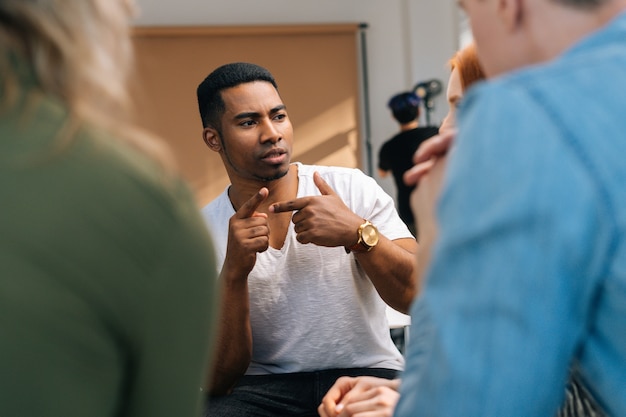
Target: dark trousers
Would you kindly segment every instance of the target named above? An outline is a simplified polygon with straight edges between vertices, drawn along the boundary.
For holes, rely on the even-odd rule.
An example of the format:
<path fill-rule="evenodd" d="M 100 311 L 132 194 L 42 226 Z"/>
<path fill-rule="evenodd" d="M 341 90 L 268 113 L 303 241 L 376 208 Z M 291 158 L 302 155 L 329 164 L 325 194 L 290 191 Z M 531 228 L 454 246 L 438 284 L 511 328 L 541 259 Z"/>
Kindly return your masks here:
<path fill-rule="evenodd" d="M 305 417 L 318 417 L 317 409 L 323 397 L 338 378 L 342 376 L 373 376 L 391 379 L 398 377 L 398 371 L 378 368 L 349 368 L 297 373 L 250 376 L 242 377 L 231 394 L 225 396 L 213 397 L 208 398 L 204 415 L 206 417 L 271 417 L 282 416 Z"/>

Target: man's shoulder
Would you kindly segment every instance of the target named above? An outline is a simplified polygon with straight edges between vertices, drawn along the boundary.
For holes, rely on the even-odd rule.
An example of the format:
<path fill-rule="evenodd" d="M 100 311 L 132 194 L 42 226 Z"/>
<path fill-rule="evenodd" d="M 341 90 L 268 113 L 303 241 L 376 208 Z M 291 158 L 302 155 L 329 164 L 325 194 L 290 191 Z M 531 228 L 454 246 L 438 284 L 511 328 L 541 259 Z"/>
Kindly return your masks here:
<path fill-rule="evenodd" d="M 415 128 L 398 133 L 393 139 L 388 142 L 392 143 L 402 144 L 408 142 L 422 141 L 427 139 L 437 134 L 439 129 L 435 126 L 420 126 Z"/>
<path fill-rule="evenodd" d="M 471 88 L 463 100 L 464 104 L 476 99 L 476 95 L 491 96 L 491 100 L 510 101 L 513 94 L 537 102 L 549 103 L 550 108 L 554 102 L 559 104 L 558 108 L 565 108 L 569 110 L 593 99 L 590 95 L 596 96 L 602 93 L 598 87 L 609 86 L 614 90 L 623 86 L 615 83 L 620 83 L 626 57 L 626 47 L 623 43 L 623 37 L 626 33 L 626 12 L 611 25 L 592 34 L 575 44 L 554 59 L 518 69 L 494 78 L 487 82 L 481 81 Z M 529 104 L 514 100 L 511 104 L 524 106 Z"/>
<path fill-rule="evenodd" d="M 408 131 L 412 135 L 417 138 L 421 138 L 426 139 L 438 133 L 439 128 L 435 126 L 420 126 Z"/>
<path fill-rule="evenodd" d="M 202 208 L 201 212 L 206 219 L 217 214 L 222 213 L 228 210 L 229 208 L 232 209 L 232 206 L 228 197 L 228 186 L 226 189 Z"/>
<path fill-rule="evenodd" d="M 389 146 L 398 141 L 398 139 L 402 137 L 404 132 L 401 131 L 394 134 L 394 135 L 390 137 L 384 142 L 383 143 L 383 147 L 385 146 Z"/>
<path fill-rule="evenodd" d="M 318 172 L 325 181 L 336 191 L 341 194 L 348 192 L 354 187 L 366 186 L 370 180 L 375 183 L 373 178 L 365 174 L 361 169 L 348 167 L 315 165 L 305 165 L 299 164 L 298 175 L 302 186 L 302 190 L 306 190 L 307 193 L 312 190 L 318 188 L 314 185 L 313 176 L 314 172 Z"/>
<path fill-rule="evenodd" d="M 365 174 L 358 168 L 337 166 L 327 165 L 314 165 L 298 164 L 298 176 L 311 176 L 312 178 L 314 172 L 318 172 L 322 175 L 337 176 L 348 175 L 346 176 L 361 175 Z"/>
<path fill-rule="evenodd" d="M 512 114 L 517 119 L 526 120 L 521 133 L 542 124 L 554 125 L 561 129 L 565 126 L 580 126 L 581 114 L 590 119 L 606 117 L 607 108 L 621 107 L 626 101 L 613 93 L 626 85 L 623 68 L 626 63 L 626 46 L 619 52 L 612 50 L 596 55 L 582 48 L 573 50 L 554 60 L 519 70 L 488 81 L 477 84 L 468 91 L 461 105 L 459 118 L 480 119 L 483 127 L 493 128 L 493 124 L 510 124 Z M 485 122 L 487 109 L 491 118 L 500 119 L 491 123 Z"/>

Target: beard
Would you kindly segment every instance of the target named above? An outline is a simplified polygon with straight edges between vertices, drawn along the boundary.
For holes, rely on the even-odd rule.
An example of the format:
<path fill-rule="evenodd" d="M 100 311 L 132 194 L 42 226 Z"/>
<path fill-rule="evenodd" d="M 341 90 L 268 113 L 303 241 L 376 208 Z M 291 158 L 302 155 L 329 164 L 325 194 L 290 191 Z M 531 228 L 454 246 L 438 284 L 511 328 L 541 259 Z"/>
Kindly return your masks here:
<path fill-rule="evenodd" d="M 281 171 L 272 176 L 267 177 L 257 176 L 257 180 L 258 179 L 264 182 L 269 182 L 280 179 L 281 178 L 288 174 L 290 168 L 290 164 L 284 171 Z"/>
<path fill-rule="evenodd" d="M 223 155 L 225 164 L 229 166 L 232 171 L 242 176 L 251 176 L 258 180 L 262 182 L 271 182 L 282 178 L 288 174 L 291 166 L 291 162 L 287 164 L 286 168 L 279 170 L 281 171 L 276 172 L 269 176 L 258 175 L 258 174 L 248 171 L 246 174 L 246 171 L 239 168 L 231 159 L 229 150 L 223 144 Z"/>

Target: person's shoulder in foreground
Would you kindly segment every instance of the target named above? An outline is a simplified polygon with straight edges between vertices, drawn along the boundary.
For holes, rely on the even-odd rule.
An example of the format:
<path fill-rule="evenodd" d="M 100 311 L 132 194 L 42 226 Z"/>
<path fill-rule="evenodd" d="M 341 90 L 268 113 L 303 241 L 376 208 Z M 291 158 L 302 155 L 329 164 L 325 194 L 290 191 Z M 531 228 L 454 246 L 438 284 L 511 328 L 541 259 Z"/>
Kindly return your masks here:
<path fill-rule="evenodd" d="M 186 416 L 197 414 L 214 318 L 215 266 L 211 242 L 188 189 L 156 154 L 148 155 L 156 142 L 138 131 L 129 119 L 125 84 L 128 55 L 129 2 L 118 0 L 61 1 L 51 0 L 30 1 L 8 0 L 0 2 L 0 196 L 0 357 L 0 416 L 44 415 L 53 416 L 81 415 Z"/>
<path fill-rule="evenodd" d="M 453 151 L 438 212 L 440 232 L 422 296 L 413 306 L 411 340 L 396 415 L 554 416 L 563 399 L 563 390 L 571 362 L 578 362 L 581 375 L 609 415 L 626 415 L 626 353 L 626 259 L 626 213 L 618 208 L 626 206 L 624 153 L 626 122 L 621 110 L 626 107 L 626 96 L 615 93 L 626 85 L 626 17 L 608 8 L 616 17 L 607 20 L 607 26 L 575 43 L 552 61 L 499 77 L 469 93 L 462 107 L 457 147 Z M 478 1 L 464 1 L 470 13 L 481 6 Z M 623 10 L 625 2 L 605 2 Z M 592 13 L 568 9 L 562 13 Z"/>
<path fill-rule="evenodd" d="M 182 409 L 181 404 L 195 405 L 188 383 L 192 374 L 196 374 L 196 387 L 201 386 L 202 370 L 192 369 L 204 361 L 210 329 L 208 325 L 214 306 L 210 301 L 215 283 L 207 278 L 216 275 L 209 240 L 187 187 L 158 171 L 156 164 L 128 147 L 109 143 L 112 139 L 89 130 L 79 133 L 69 144 L 59 145 L 51 141 L 43 148 L 49 133 L 36 128 L 21 131 L 9 130 L 14 152 L 3 153 L 0 164 L 3 173 L 0 188 L 12 196 L 10 205 L 3 205 L 3 242 L 12 242 L 0 255 L 7 280 L 2 280 L 2 317 L 13 319 L 1 325 L 4 340 L 12 339 L 15 344 L 2 344 L 2 403 L 7 414 L 27 390 L 31 399 L 29 407 L 20 410 L 39 410 L 49 415 L 83 409 L 91 415 L 110 415 L 109 399 L 119 395 L 116 381 L 125 377 L 125 366 L 135 370 L 129 389 L 150 391 L 173 399 L 164 402 L 150 400 L 151 414 Z M 63 120 L 53 115 L 58 109 L 45 103 L 35 115 L 42 124 L 62 125 Z M 126 400 L 116 399 L 119 407 L 135 407 L 138 416 L 143 414 L 148 402 L 142 404 L 137 395 L 129 393 Z M 107 341 L 109 331 L 117 334 L 124 349 Z M 31 352 L 28 356 L 17 357 L 12 350 L 17 345 Z M 78 395 L 75 401 L 60 401 L 69 390 Z M 169 361 L 160 360 L 162 356 L 179 357 L 174 368 Z M 126 365 L 115 358 L 125 351 L 129 354 Z M 32 263 L 46 265 L 43 270 L 32 270 Z M 22 286 L 14 286 L 17 275 L 21 277 Z M 37 305 L 37 313 L 29 310 L 28 305 Z M 186 322 L 186 331 L 181 331 L 180 322 Z M 73 338 L 82 339 L 78 346 L 73 343 Z M 188 321 L 190 315 L 203 318 Z M 32 389 L 40 394 L 32 399 Z M 167 333 L 169 340 L 158 340 Z"/>

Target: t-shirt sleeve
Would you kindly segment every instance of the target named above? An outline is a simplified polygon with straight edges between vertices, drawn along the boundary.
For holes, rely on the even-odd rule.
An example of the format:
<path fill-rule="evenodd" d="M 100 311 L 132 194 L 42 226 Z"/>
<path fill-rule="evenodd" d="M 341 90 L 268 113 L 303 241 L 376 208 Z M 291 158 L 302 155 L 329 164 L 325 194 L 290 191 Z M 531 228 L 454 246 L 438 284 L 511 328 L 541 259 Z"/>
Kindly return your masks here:
<path fill-rule="evenodd" d="M 380 149 L 378 157 L 379 157 L 378 163 L 378 167 L 380 170 L 387 171 L 391 170 L 391 166 L 389 154 L 390 151 L 389 142 L 385 142 Z"/>
<path fill-rule="evenodd" d="M 371 177 L 366 175 L 361 171 L 357 169 L 353 173 L 351 181 L 351 188 L 350 195 L 343 199 L 349 202 L 350 208 L 357 214 L 373 223 L 383 235 L 392 240 L 403 238 L 414 238 L 406 225 L 399 216 L 394 199 L 382 189 L 382 187 Z"/>

